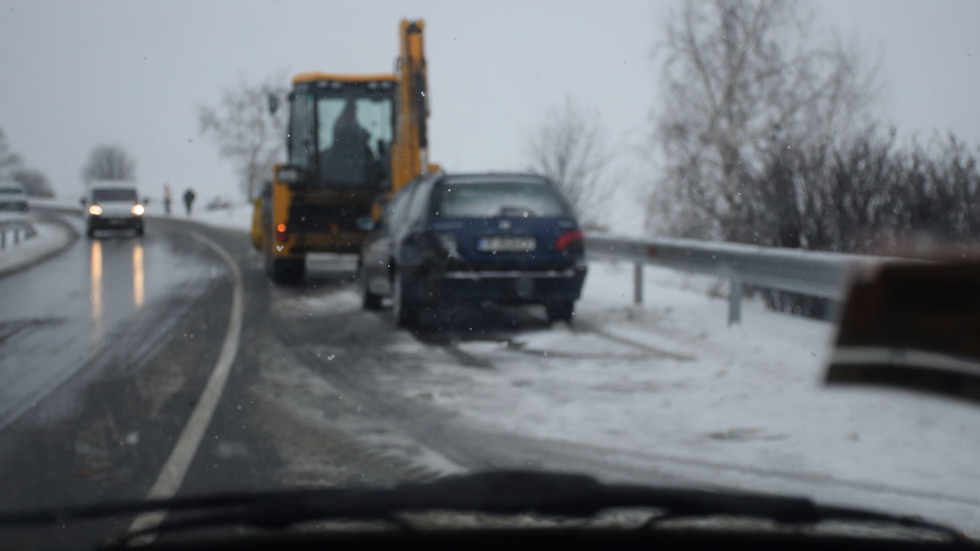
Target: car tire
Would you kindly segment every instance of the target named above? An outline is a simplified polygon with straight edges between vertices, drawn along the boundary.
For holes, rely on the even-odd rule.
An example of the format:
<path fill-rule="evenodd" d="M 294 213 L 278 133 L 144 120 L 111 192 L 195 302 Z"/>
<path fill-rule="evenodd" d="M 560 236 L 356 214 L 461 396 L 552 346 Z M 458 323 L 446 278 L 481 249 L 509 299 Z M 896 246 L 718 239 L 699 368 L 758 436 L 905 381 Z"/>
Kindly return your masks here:
<path fill-rule="evenodd" d="M 549 324 L 552 324 L 556 322 L 564 322 L 568 324 L 571 324 L 574 314 L 574 301 L 567 300 L 569 301 L 558 301 L 547 303 L 545 306 Z"/>
<path fill-rule="evenodd" d="M 362 300 L 362 308 L 365 310 L 375 311 L 380 309 L 382 304 L 382 297 L 378 294 L 371 292 L 369 288 L 366 271 L 362 262 L 359 263 L 358 278 L 358 287 L 360 291 Z"/>
<path fill-rule="evenodd" d="M 405 282 L 398 270 L 395 270 L 392 283 L 392 317 L 394 322 L 399 326 L 405 328 L 412 328 L 416 326 L 418 322 L 418 308 L 405 296 L 404 289 Z"/>
<path fill-rule="evenodd" d="M 141 224 L 140 226 L 136 227 L 135 232 L 136 236 L 141 237 L 144 235 L 144 228 Z"/>
<path fill-rule="evenodd" d="M 96 237 L 95 236 L 95 229 L 93 225 L 89 224 L 87 227 L 86 232 L 87 237 L 92 238 Z"/>

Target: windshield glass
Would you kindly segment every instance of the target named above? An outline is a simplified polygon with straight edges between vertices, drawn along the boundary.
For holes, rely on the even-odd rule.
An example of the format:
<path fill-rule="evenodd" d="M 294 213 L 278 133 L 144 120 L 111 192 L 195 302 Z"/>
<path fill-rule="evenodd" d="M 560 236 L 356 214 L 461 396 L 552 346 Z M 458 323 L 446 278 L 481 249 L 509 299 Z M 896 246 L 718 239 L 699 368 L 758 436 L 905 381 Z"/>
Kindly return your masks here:
<path fill-rule="evenodd" d="M 26 197 L 0 193 L 0 549 L 63 549 L 112 541 L 120 532 L 198 516 L 125 514 L 112 520 L 5 528 L 3 513 L 65 506 L 325 488 L 390 486 L 503 469 L 580 473 L 607 482 L 801 496 L 828 505 L 888 512 L 951 524 L 980 539 L 980 407 L 975 399 L 980 380 L 980 316 L 965 276 L 932 280 L 886 269 L 980 259 L 980 0 L 373 0 L 209 0 L 0 0 L 0 185 L 23 187 Z M 447 529 L 489 525 L 485 518 L 447 519 Z M 732 527 L 710 514 L 695 530 Z M 789 538 L 812 538 L 810 525 L 781 532 Z"/>
<path fill-rule="evenodd" d="M 556 192 L 542 183 L 488 182 L 475 183 L 459 182 L 438 185 L 435 190 L 433 209 L 437 216 L 449 218 L 480 218 L 501 216 L 536 217 L 568 216 L 569 212 Z"/>
<path fill-rule="evenodd" d="M 135 190 L 131 189 L 95 189 L 92 193 L 92 200 L 95 202 L 137 202 L 137 194 Z"/>
<path fill-rule="evenodd" d="M 390 171 L 390 154 L 393 135 L 393 105 L 390 97 L 358 97 L 352 93 L 342 97 L 321 97 L 316 102 L 319 151 L 318 155 L 320 176 L 326 184 L 357 186 L 378 185 L 387 178 Z"/>

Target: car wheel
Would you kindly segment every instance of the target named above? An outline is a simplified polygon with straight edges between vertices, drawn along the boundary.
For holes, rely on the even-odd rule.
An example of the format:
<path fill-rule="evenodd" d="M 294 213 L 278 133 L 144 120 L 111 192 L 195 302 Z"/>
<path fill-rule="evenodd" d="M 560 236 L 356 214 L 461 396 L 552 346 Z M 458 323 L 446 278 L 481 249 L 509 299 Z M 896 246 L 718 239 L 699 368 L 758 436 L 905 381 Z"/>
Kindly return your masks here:
<path fill-rule="evenodd" d="M 379 295 L 370 291 L 368 283 L 366 270 L 363 265 L 363 263 L 360 263 L 360 268 L 358 272 L 358 286 L 361 293 L 362 301 L 362 308 L 366 310 L 376 310 L 380 309 L 382 302 L 382 297 Z"/>
<path fill-rule="evenodd" d="M 574 301 L 557 301 L 546 304 L 546 309 L 548 321 L 550 323 L 560 322 L 559 321 L 571 324 L 574 313 Z"/>
<path fill-rule="evenodd" d="M 142 237 L 144 234 L 144 227 L 141 225 L 135 229 L 135 232 L 136 236 Z"/>
<path fill-rule="evenodd" d="M 94 226 L 90 224 L 90 225 L 87 226 L 86 235 L 90 238 L 94 238 L 95 234 L 95 230 Z"/>
<path fill-rule="evenodd" d="M 408 300 L 404 292 L 404 281 L 398 270 L 396 270 L 393 277 L 392 290 L 392 316 L 395 323 L 399 326 L 406 328 L 412 328 L 417 324 L 418 318 L 418 314 L 417 307 Z"/>

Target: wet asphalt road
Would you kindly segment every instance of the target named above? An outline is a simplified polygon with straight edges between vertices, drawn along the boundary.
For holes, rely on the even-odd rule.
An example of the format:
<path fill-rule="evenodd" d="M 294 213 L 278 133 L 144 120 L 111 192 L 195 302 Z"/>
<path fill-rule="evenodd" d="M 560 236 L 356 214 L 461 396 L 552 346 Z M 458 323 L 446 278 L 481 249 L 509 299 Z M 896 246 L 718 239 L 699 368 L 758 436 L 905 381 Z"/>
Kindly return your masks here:
<path fill-rule="evenodd" d="M 142 239 L 123 233 L 110 233 L 95 239 L 79 238 L 65 251 L 40 265 L 0 279 L 0 295 L 3 305 L 0 311 L 0 430 L 76 373 L 87 361 L 111 350 L 134 357 L 144 357 L 187 307 L 201 295 L 213 273 L 221 266 L 200 255 L 199 247 L 166 233 L 150 233 Z M 79 235 L 83 228 L 80 219 L 65 217 L 62 221 Z"/>

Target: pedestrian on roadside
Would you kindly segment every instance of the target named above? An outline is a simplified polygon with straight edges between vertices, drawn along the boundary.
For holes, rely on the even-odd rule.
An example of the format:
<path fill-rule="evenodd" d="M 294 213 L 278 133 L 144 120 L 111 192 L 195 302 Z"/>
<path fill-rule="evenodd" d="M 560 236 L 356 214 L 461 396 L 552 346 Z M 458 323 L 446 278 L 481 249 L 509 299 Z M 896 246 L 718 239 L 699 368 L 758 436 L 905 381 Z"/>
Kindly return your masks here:
<path fill-rule="evenodd" d="M 164 202 L 165 214 L 169 217 L 171 213 L 172 195 L 171 189 L 168 183 L 164 183 Z"/>
<path fill-rule="evenodd" d="M 190 216 L 192 209 L 192 205 L 194 200 L 196 196 L 194 192 L 190 187 L 185 192 L 183 197 L 184 199 L 187 215 Z"/>

